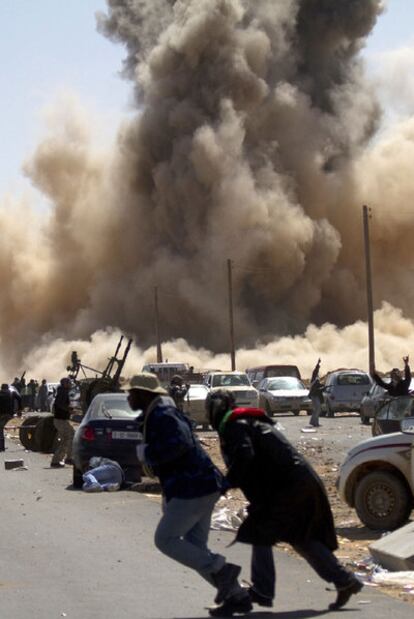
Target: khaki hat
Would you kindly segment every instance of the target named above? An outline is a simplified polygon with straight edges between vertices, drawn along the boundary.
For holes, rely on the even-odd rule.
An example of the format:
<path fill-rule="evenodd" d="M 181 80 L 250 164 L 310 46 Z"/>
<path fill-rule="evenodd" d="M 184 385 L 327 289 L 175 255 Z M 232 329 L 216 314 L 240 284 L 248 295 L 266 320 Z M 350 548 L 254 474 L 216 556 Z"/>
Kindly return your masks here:
<path fill-rule="evenodd" d="M 149 373 L 142 373 L 134 376 L 121 387 L 125 390 L 132 390 L 134 389 L 152 392 L 162 394 L 167 394 L 167 392 L 161 385 L 158 378 L 155 374 Z"/>

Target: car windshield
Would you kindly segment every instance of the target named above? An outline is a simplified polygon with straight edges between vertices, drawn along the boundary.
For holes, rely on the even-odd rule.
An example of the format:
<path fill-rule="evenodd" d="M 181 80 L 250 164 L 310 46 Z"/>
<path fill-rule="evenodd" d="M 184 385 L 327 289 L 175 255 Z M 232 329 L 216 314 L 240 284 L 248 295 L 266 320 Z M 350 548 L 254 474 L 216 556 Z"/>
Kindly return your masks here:
<path fill-rule="evenodd" d="M 113 419 L 113 418 L 120 419 L 136 418 L 140 412 L 134 411 L 130 408 L 126 397 L 120 398 L 113 398 L 105 400 L 101 399 L 97 402 L 95 404 L 90 412 L 89 418 L 94 419 L 100 419 L 104 418 Z"/>
<path fill-rule="evenodd" d="M 404 418 L 412 416 L 414 413 L 414 399 L 411 397 L 399 397 L 394 399 L 386 405 L 381 408 L 377 415 L 377 419 L 400 420 Z"/>
<path fill-rule="evenodd" d="M 283 378 L 278 378 L 270 380 L 264 386 L 269 390 L 288 390 L 305 389 L 303 383 L 297 379 L 293 377 L 281 377 Z"/>
<path fill-rule="evenodd" d="M 213 376 L 212 387 L 218 387 L 222 386 L 224 387 L 245 385 L 243 386 L 251 386 L 247 375 L 239 374 L 241 375 L 223 374 L 218 374 Z"/>
<path fill-rule="evenodd" d="M 370 381 L 368 375 L 362 374 L 356 374 L 351 373 L 347 374 L 342 374 L 337 377 L 337 385 L 366 385 L 370 384 Z"/>

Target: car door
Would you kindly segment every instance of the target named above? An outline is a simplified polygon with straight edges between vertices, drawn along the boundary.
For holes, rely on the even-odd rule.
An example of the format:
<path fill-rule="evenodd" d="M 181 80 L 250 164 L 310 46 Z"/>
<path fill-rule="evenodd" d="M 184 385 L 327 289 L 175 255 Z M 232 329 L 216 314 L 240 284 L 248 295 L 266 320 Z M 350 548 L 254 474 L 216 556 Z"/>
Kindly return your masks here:
<path fill-rule="evenodd" d="M 392 399 L 384 404 L 378 411 L 375 419 L 381 431 L 381 434 L 396 432 L 400 431 L 401 420 L 405 417 L 409 417 L 412 413 L 413 403 L 413 398 L 409 396 L 401 396 Z"/>

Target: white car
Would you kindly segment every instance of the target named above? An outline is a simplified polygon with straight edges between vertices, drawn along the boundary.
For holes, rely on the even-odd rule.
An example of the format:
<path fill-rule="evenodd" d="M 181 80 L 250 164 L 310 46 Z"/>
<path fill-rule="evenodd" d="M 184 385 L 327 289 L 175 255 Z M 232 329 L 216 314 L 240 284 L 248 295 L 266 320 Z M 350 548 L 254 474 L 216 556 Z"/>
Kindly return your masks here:
<path fill-rule="evenodd" d="M 329 373 L 325 379 L 324 400 L 324 413 L 329 417 L 333 417 L 336 412 L 360 412 L 362 398 L 369 392 L 373 381 L 367 373 L 360 370 L 352 369 L 338 370 Z"/>
<path fill-rule="evenodd" d="M 301 410 L 311 411 L 312 407 L 312 403 L 309 396 L 309 390 L 298 378 L 291 376 L 278 377 L 266 378 L 261 381 L 258 386 L 259 394 L 259 407 L 264 408 L 268 415 L 283 412 L 291 412 L 295 415 L 299 415 Z"/>
<path fill-rule="evenodd" d="M 205 384 L 194 384 L 190 384 L 190 385 L 183 403 L 183 410 L 194 423 L 196 426 L 201 425 L 205 429 L 209 427 L 209 425 L 205 408 L 205 401 L 209 392 L 209 390 Z"/>
<path fill-rule="evenodd" d="M 212 392 L 222 389 L 230 391 L 234 395 L 237 406 L 247 406 L 258 407 L 258 391 L 252 386 L 246 373 L 237 371 L 222 371 L 220 372 L 212 372 L 208 373 L 205 379 L 205 383 L 211 393 Z"/>
<path fill-rule="evenodd" d="M 414 505 L 414 417 L 404 418 L 401 424 L 402 431 L 371 438 L 361 442 L 349 451 L 340 469 L 337 485 L 340 496 L 349 506 L 354 508 L 363 524 L 374 530 L 394 530 L 403 525 L 409 517 Z"/>

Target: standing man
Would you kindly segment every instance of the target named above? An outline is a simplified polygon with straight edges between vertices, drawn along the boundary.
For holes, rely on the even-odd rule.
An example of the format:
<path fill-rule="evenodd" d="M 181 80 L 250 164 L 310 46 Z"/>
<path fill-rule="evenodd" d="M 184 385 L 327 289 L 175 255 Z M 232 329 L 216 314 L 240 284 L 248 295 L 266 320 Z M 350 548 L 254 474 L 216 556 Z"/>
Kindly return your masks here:
<path fill-rule="evenodd" d="M 404 378 L 402 378 L 401 371 L 397 368 L 392 369 L 390 375 L 391 383 L 385 383 L 375 371 L 372 375 L 372 377 L 376 383 L 388 392 L 393 397 L 408 395 L 411 381 L 411 373 L 409 363 L 409 356 L 403 357 L 404 367 Z"/>
<path fill-rule="evenodd" d="M 184 383 L 184 379 L 179 375 L 174 375 L 171 379 L 170 384 L 168 388 L 168 393 L 174 401 L 176 407 L 182 412 L 184 407 L 184 400 L 189 388 L 189 385 Z"/>
<path fill-rule="evenodd" d="M 74 434 L 74 430 L 70 422 L 71 411 L 69 393 L 71 386 L 71 382 L 68 377 L 62 378 L 58 387 L 53 407 L 54 421 L 54 425 L 57 431 L 57 435 L 58 441 L 57 446 L 52 458 L 50 466 L 54 468 L 62 468 L 67 464 L 73 464 L 72 459 L 72 443 Z"/>
<path fill-rule="evenodd" d="M 319 371 L 320 367 L 321 359 L 319 358 L 315 367 L 312 373 L 309 393 L 312 403 L 312 413 L 310 421 L 310 425 L 314 427 L 319 427 L 319 419 L 321 411 L 321 406 L 323 402 L 323 393 L 324 387 L 319 378 Z"/>
<path fill-rule="evenodd" d="M 39 388 L 38 393 L 38 409 L 41 411 L 49 411 L 48 394 L 48 387 L 46 379 L 43 379 Z"/>
<path fill-rule="evenodd" d="M 240 488 L 249 501 L 248 515 L 238 530 L 236 541 L 253 545 L 251 601 L 263 606 L 271 607 L 275 591 L 275 572 L 272 545 L 278 542 L 289 543 L 306 560 L 322 579 L 335 584 L 338 598 L 328 607 L 332 610 L 340 608 L 346 604 L 352 595 L 362 590 L 362 583 L 338 561 L 333 553 L 338 548 L 332 513 L 323 483 L 311 466 L 302 456 L 274 426 L 272 421 L 263 410 L 255 408 L 236 408 L 233 394 L 227 391 L 221 390 L 207 396 L 206 407 L 212 427 L 218 431 L 222 453 L 228 469 L 226 478 L 229 487 Z"/>
<path fill-rule="evenodd" d="M 145 474 L 159 477 L 163 495 L 163 514 L 155 532 L 155 545 L 162 552 L 174 560 L 196 571 L 218 590 L 214 602 L 224 604 L 209 612 L 215 616 L 232 616 L 226 613 L 226 600 L 231 597 L 238 606 L 237 612 L 249 612 L 252 607 L 249 596 L 237 581 L 241 568 L 226 561 L 224 557 L 211 551 L 207 546 L 212 510 L 221 493 L 223 479 L 221 474 L 204 451 L 193 433 L 190 421 L 177 408 L 154 374 L 143 373 L 133 377 L 125 388 L 129 391 L 128 402 L 133 411 L 143 411 L 143 442 L 137 448 L 138 459 L 142 462 Z"/>
<path fill-rule="evenodd" d="M 21 408 L 21 399 L 17 392 L 10 391 L 8 384 L 5 383 L 1 385 L 0 396 L 0 452 L 5 451 L 5 445 L 4 428 L 8 421 L 13 417 L 15 412 L 19 412 Z"/>

